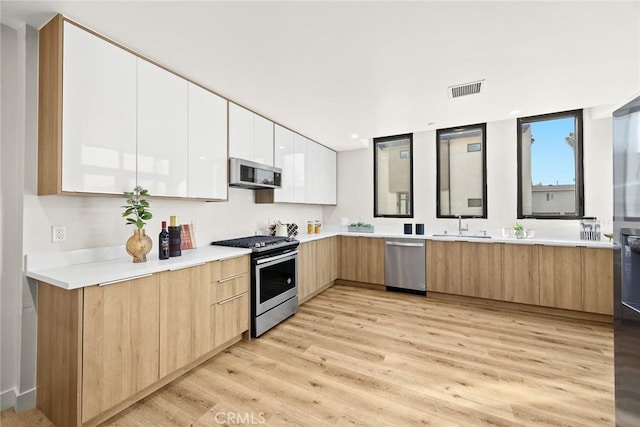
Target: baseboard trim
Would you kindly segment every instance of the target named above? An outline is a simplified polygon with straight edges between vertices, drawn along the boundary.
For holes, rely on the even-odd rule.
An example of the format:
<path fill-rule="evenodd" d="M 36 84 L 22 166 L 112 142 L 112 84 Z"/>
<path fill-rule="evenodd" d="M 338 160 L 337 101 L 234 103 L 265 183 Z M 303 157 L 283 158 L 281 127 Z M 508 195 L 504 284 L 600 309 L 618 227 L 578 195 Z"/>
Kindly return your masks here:
<path fill-rule="evenodd" d="M 0 393 L 0 412 L 5 410 L 16 406 L 17 398 L 17 390 L 14 388 L 7 390 Z"/>
<path fill-rule="evenodd" d="M 18 393 L 17 388 L 13 388 L 0 393 L 0 412 L 13 407 L 17 413 L 23 412 L 36 406 L 36 389 L 34 388 L 22 393 Z"/>

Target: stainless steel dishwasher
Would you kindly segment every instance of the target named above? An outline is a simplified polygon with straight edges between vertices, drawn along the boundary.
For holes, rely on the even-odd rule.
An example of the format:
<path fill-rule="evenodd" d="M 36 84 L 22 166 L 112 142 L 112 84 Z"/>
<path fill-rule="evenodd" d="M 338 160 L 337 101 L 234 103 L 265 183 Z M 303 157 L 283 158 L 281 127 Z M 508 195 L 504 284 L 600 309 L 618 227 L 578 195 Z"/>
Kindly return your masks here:
<path fill-rule="evenodd" d="M 426 241 L 419 239 L 393 238 L 387 238 L 385 241 L 385 286 L 388 291 L 398 291 L 426 295 Z"/>

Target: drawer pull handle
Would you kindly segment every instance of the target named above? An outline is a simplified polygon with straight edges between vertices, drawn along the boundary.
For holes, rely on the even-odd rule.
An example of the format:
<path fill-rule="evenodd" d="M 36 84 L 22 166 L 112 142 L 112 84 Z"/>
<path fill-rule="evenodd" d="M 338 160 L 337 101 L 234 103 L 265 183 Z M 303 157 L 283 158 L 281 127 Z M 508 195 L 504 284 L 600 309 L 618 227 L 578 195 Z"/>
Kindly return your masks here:
<path fill-rule="evenodd" d="M 246 292 L 241 294 L 240 294 L 227 299 L 222 301 L 218 302 L 219 305 L 222 305 L 227 303 L 244 296 L 245 294 L 246 296 Z"/>
<path fill-rule="evenodd" d="M 245 273 L 242 273 L 219 280 L 218 283 L 223 283 L 225 282 L 234 280 L 247 274 L 247 272 L 243 272 Z"/>
<path fill-rule="evenodd" d="M 152 276 L 151 272 L 150 274 L 146 274 L 119 279 L 116 280 L 99 283 L 99 286 L 106 286 L 123 282 L 138 279 Z"/>

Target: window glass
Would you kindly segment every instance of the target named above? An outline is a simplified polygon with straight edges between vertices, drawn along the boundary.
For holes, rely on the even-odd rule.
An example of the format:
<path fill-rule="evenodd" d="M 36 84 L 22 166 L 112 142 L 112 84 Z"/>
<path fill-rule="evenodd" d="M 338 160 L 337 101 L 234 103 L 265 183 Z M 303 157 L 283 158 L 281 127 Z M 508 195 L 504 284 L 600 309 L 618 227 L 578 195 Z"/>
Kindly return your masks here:
<path fill-rule="evenodd" d="M 412 167 L 412 134 L 374 139 L 374 217 L 413 217 L 413 190 Z"/>
<path fill-rule="evenodd" d="M 582 145 L 582 110 L 523 118 L 518 120 L 519 182 L 518 218 L 574 218 L 583 216 Z"/>
<path fill-rule="evenodd" d="M 455 216 L 470 217 L 487 217 L 486 198 L 486 124 L 480 124 L 448 129 L 437 130 L 437 217 L 451 217 Z"/>

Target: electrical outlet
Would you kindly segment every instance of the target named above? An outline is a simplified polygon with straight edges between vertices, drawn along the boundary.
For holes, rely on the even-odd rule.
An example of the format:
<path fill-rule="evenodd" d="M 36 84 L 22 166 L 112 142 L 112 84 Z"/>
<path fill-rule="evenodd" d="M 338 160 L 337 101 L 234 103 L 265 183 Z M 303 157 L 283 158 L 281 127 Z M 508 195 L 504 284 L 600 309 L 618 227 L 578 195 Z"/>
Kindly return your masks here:
<path fill-rule="evenodd" d="M 52 243 L 56 243 L 64 241 L 66 238 L 66 227 L 63 225 L 59 225 L 55 226 L 51 226 L 51 241 Z"/>

